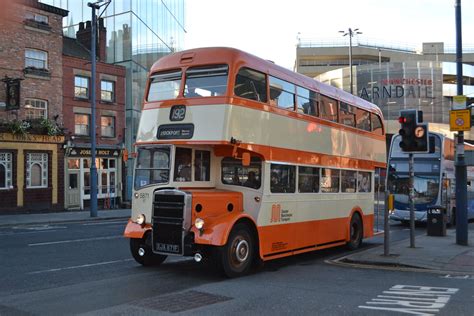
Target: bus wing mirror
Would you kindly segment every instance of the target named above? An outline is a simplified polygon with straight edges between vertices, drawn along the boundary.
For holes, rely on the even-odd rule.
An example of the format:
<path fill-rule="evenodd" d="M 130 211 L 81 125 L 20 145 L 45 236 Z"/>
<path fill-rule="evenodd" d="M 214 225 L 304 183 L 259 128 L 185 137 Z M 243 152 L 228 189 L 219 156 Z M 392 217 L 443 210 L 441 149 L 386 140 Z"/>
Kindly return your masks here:
<path fill-rule="evenodd" d="M 242 165 L 246 167 L 250 166 L 251 157 L 250 154 L 251 153 L 245 152 L 242 155 Z"/>

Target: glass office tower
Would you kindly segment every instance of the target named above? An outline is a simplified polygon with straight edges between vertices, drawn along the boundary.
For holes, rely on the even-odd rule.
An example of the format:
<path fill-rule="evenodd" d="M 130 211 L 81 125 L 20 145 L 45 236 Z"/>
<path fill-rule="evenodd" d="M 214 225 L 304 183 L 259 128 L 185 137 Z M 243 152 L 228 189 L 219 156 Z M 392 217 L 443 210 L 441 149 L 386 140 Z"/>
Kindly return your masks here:
<path fill-rule="evenodd" d="M 106 46 L 107 62 L 114 64 L 125 66 L 127 70 L 126 79 L 126 127 L 125 136 L 126 147 L 130 153 L 135 140 L 141 111 L 141 104 L 145 87 L 147 73 L 151 66 L 157 59 L 172 52 L 182 50 L 185 30 L 184 26 L 185 8 L 185 0 L 113 0 L 102 15 L 107 32 Z M 87 6 L 87 2 L 97 2 L 93 0 L 39 0 L 41 2 L 68 10 L 70 14 L 63 20 L 64 36 L 74 37 L 79 27 L 79 22 L 91 21 L 91 8 Z M 128 165 L 127 186 L 128 196 L 131 196 L 131 177 L 132 164 L 131 159 Z"/>

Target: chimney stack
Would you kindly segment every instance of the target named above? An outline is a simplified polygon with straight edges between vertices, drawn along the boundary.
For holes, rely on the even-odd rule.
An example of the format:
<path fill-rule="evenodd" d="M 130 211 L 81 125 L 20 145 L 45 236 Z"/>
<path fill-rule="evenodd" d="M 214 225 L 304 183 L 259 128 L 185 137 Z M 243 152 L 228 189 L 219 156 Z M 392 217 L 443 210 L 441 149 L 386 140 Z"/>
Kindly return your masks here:
<path fill-rule="evenodd" d="M 99 61 L 104 62 L 106 61 L 106 29 L 104 25 L 104 21 L 102 17 L 98 21 L 97 37 L 96 50 L 97 57 L 99 57 Z M 85 26 L 83 22 L 79 22 L 79 29 L 76 34 L 77 41 L 91 52 L 91 21 L 86 21 Z"/>

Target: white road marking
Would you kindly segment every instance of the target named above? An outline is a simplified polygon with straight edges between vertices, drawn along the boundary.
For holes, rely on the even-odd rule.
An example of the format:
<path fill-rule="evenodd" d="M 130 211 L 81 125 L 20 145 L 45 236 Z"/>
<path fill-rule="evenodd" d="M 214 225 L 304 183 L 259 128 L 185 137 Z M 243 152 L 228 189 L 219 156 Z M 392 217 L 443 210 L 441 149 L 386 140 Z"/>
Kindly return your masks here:
<path fill-rule="evenodd" d="M 405 285 L 395 285 L 387 291 L 383 291 L 383 295 L 379 295 L 370 301 L 366 302 L 367 305 L 358 306 L 359 308 L 366 309 L 390 311 L 409 314 L 422 315 L 434 315 L 440 311 L 449 301 L 452 295 L 454 295 L 459 289 L 455 288 L 433 287 Z"/>
<path fill-rule="evenodd" d="M 123 238 L 122 234 L 117 236 L 111 236 L 103 237 L 89 238 L 81 239 L 67 240 L 50 242 L 36 243 L 28 244 L 28 246 L 32 247 L 37 246 L 41 246 L 59 244 L 70 243 L 79 242 L 92 241 L 101 240 L 105 240 L 114 239 Z"/>
<path fill-rule="evenodd" d="M 108 221 L 110 222 L 104 221 L 106 222 L 89 223 L 85 223 L 81 225 L 86 226 L 104 225 L 108 225 L 117 224 L 125 225 L 126 223 L 126 221 Z"/>
<path fill-rule="evenodd" d="M 19 235 L 30 234 L 47 233 L 56 232 L 60 230 L 44 230 L 42 231 L 37 231 L 19 232 L 10 232 L 0 233 L 0 236 L 8 236 Z"/>
<path fill-rule="evenodd" d="M 52 272 L 56 272 L 60 271 L 76 269 L 85 268 L 96 266 L 106 265 L 111 264 L 126 262 L 134 260 L 135 259 L 123 259 L 121 260 L 109 261 L 105 262 L 101 262 L 97 263 L 87 264 L 76 266 L 57 268 L 45 270 L 30 272 L 27 274 L 38 274 Z"/>
<path fill-rule="evenodd" d="M 65 229 L 68 227 L 64 226 L 53 226 L 49 225 L 45 224 L 47 225 L 33 226 L 16 226 L 12 227 L 12 229 L 21 230 L 29 230 L 40 231 L 58 229 Z"/>
<path fill-rule="evenodd" d="M 448 274 L 444 276 L 440 276 L 440 278 L 454 279 L 465 280 L 474 280 L 474 275 L 452 275 Z"/>

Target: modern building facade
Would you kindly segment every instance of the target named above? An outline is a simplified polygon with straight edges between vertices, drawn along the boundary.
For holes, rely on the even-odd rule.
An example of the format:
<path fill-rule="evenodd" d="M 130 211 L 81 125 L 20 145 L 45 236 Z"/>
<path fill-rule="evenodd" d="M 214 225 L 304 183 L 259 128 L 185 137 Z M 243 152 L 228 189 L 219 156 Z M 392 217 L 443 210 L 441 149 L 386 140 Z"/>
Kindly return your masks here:
<path fill-rule="evenodd" d="M 353 63 L 352 74 L 352 85 L 354 93 L 360 97 L 378 105 L 382 110 L 388 127 L 387 132 L 391 134 L 397 133 L 399 128 L 398 119 L 401 109 L 415 109 L 422 110 L 424 121 L 430 123 L 430 129 L 449 134 L 449 113 L 452 103 L 452 97 L 456 95 L 456 74 L 455 53 L 449 48 L 445 48 L 444 43 L 423 43 L 421 52 L 412 48 L 390 47 L 386 45 L 371 44 L 367 43 L 361 44 L 356 42 L 352 50 Z M 348 56 L 349 46 L 318 47 L 315 42 L 308 46 L 301 42 L 297 49 L 297 71 L 339 88 L 350 91 L 350 72 Z M 466 50 L 463 55 L 463 90 L 468 99 L 468 103 L 474 103 L 474 51 Z M 474 139 L 468 132 L 466 139 Z"/>
<path fill-rule="evenodd" d="M 62 107 L 63 72 L 62 65 L 62 18 L 68 15 L 65 10 L 32 0 L 3 1 L 0 13 L 0 79 L 0 138 L 0 212 L 59 210 L 64 208 L 64 183 L 63 150 L 64 137 Z"/>
<path fill-rule="evenodd" d="M 114 64 L 124 66 L 126 70 L 126 127 L 125 138 L 126 148 L 131 152 L 136 136 L 145 86 L 147 73 L 153 63 L 162 56 L 182 49 L 185 31 L 184 25 L 185 9 L 185 0 L 113 0 L 107 7 L 102 15 L 106 29 L 106 62 Z M 86 5 L 92 0 L 41 0 L 41 2 L 60 7 L 69 11 L 68 17 L 63 20 L 63 32 L 70 37 L 74 37 L 79 27 L 79 23 L 91 20 L 91 8 Z M 128 162 L 127 179 L 128 196 L 131 196 L 132 158 Z"/>
<path fill-rule="evenodd" d="M 98 175 L 98 208 L 113 208 L 119 206 L 123 196 L 124 180 L 122 176 L 124 168 L 123 153 L 125 146 L 125 79 L 126 69 L 122 66 L 105 63 L 106 59 L 105 43 L 99 42 L 98 59 L 96 66 L 96 122 L 91 124 L 91 75 L 90 52 L 86 47 L 90 45 L 91 37 L 91 24 L 81 22 L 76 38 L 63 37 L 63 107 L 64 125 L 67 130 L 65 148 L 65 185 L 64 192 L 66 209 L 84 209 L 89 207 L 91 186 L 90 179 L 91 153 L 90 134 L 91 128 L 95 127 L 96 141 L 96 164 Z M 103 21 L 99 21 L 99 33 L 106 33 Z"/>

